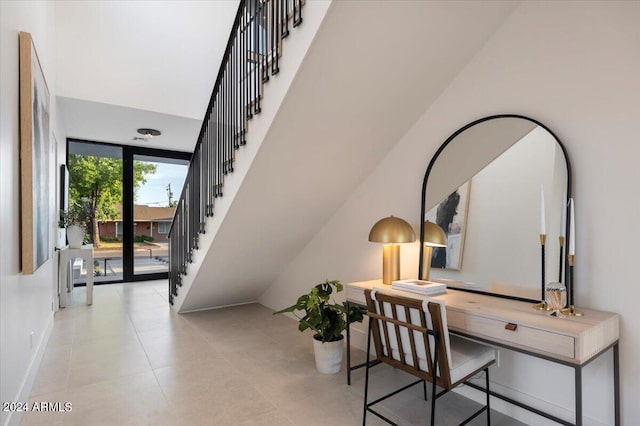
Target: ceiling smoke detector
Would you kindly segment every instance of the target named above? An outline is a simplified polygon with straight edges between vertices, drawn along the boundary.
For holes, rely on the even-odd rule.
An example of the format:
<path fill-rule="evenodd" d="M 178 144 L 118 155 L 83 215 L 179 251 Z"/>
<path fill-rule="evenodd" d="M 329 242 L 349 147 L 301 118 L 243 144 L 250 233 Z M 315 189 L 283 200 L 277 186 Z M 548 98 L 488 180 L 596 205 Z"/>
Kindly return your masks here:
<path fill-rule="evenodd" d="M 149 128 L 141 128 L 137 129 L 137 133 L 138 133 L 145 136 L 145 137 L 149 137 L 160 136 L 161 134 L 162 133 L 158 130 Z"/>

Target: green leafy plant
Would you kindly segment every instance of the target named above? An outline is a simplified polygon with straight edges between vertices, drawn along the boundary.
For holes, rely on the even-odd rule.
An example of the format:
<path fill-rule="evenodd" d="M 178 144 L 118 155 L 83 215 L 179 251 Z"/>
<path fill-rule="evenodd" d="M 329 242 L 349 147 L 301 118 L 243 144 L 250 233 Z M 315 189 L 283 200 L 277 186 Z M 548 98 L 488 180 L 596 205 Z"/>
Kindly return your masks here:
<path fill-rule="evenodd" d="M 346 302 L 340 304 L 330 301 L 334 286 L 337 293 L 343 291 L 343 285 L 337 280 L 330 281 L 328 280 L 324 283 L 318 284 L 312 288 L 310 292 L 299 297 L 296 304 L 276 312 L 273 314 L 291 313 L 297 317 L 299 321 L 299 330 L 302 332 L 309 328 L 315 332 L 314 339 L 324 342 L 330 342 L 342 339 L 342 333 L 350 323 L 363 321 L 363 312 L 360 307 L 353 305 L 347 306 Z M 299 316 L 295 311 L 303 311 L 305 316 Z"/>
<path fill-rule="evenodd" d="M 60 210 L 59 214 L 58 227 L 61 228 L 66 228 L 71 225 L 77 225 L 85 228 L 85 221 L 81 210 L 72 206 L 69 210 Z"/>

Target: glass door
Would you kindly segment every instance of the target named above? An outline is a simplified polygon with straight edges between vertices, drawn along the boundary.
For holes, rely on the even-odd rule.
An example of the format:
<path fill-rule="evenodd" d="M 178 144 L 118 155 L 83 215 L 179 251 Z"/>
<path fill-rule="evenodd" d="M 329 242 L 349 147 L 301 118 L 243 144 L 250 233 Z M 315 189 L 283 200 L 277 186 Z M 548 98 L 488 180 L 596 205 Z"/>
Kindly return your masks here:
<path fill-rule="evenodd" d="M 188 170 L 189 161 L 185 159 L 168 158 L 150 155 L 134 154 L 133 159 L 134 179 L 138 179 L 139 184 L 134 187 L 133 218 L 133 274 L 137 276 L 155 274 L 166 274 L 168 270 L 168 236 L 176 206 L 182 190 Z"/>
<path fill-rule="evenodd" d="M 74 141 L 68 141 L 69 194 L 68 213 L 69 220 L 84 227 L 86 231 L 85 244 L 94 244 L 94 265 L 83 264 L 82 259 L 76 259 L 72 266 L 73 284 L 85 283 L 87 274 L 94 273 L 94 282 L 121 281 L 123 277 L 122 203 L 123 199 L 123 148 L 118 146 Z"/>

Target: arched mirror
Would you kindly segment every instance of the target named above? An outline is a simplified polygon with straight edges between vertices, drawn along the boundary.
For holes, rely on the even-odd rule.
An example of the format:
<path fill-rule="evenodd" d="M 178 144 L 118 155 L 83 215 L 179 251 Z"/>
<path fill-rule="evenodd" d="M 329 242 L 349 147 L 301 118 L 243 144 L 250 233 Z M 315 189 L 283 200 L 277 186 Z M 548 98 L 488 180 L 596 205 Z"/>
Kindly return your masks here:
<path fill-rule="evenodd" d="M 428 220 L 438 224 L 448 236 L 447 247 L 434 249 L 429 259 L 426 250 L 421 252 L 419 276 L 425 279 L 426 261 L 431 265 L 429 280 L 447 283 L 449 287 L 531 301 L 540 300 L 541 286 L 541 262 L 540 237 L 543 218 L 546 236 L 546 282 L 564 280 L 564 271 L 560 271 L 561 257 L 560 238 L 566 235 L 567 200 L 571 196 L 570 165 L 563 145 L 547 127 L 533 119 L 516 115 L 497 115 L 477 120 L 458 130 L 443 143 L 427 167 L 422 190 L 422 211 L 421 247 L 424 247 L 424 221 Z"/>

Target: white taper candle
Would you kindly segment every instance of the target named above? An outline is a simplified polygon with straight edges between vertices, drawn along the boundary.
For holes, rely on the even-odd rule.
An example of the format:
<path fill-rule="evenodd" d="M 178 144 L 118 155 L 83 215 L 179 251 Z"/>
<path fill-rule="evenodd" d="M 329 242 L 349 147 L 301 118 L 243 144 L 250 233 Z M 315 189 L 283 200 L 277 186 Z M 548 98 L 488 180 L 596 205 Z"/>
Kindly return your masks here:
<path fill-rule="evenodd" d="M 545 211 L 544 191 L 543 186 L 541 183 L 540 188 L 541 199 L 540 220 L 540 235 L 546 235 Z"/>

